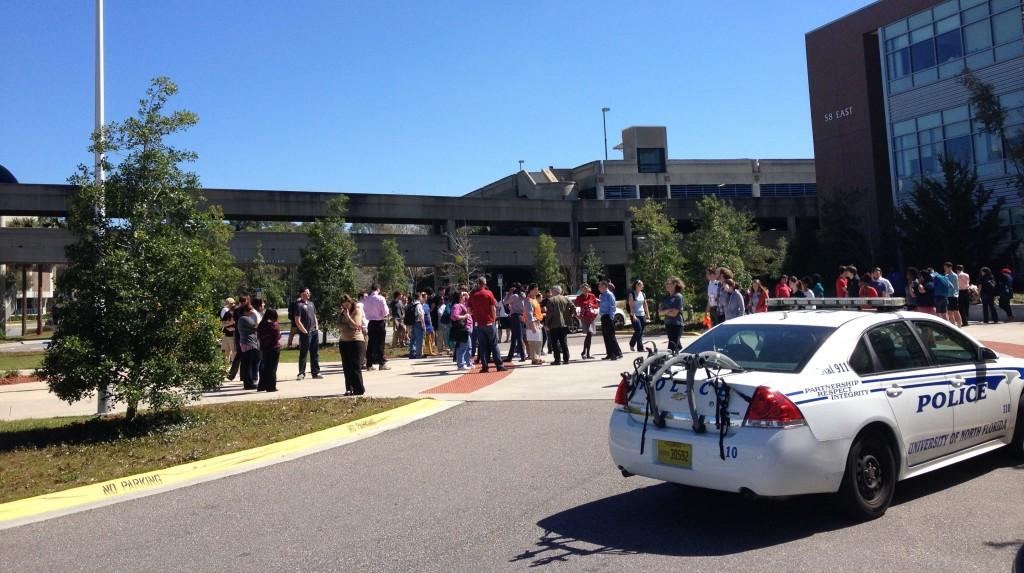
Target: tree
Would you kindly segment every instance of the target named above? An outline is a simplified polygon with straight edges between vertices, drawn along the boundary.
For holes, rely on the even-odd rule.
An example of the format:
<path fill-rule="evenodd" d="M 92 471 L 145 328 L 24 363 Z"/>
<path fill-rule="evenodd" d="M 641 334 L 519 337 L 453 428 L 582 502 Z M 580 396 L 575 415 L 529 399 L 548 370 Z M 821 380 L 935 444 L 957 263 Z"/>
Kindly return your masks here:
<path fill-rule="evenodd" d="M 994 90 L 994 86 L 979 79 L 970 71 L 958 77 L 958 82 L 969 90 L 970 94 L 969 100 L 976 119 L 984 126 L 983 132 L 994 135 L 998 140 L 999 148 L 1003 154 L 1014 166 L 1016 175 L 1015 180 L 1019 195 L 1024 199 L 1024 125 L 1007 128 L 1006 123 L 1009 116 L 1008 111 L 1004 108 Z"/>
<path fill-rule="evenodd" d="M 538 238 L 534 251 L 535 265 L 535 281 L 543 290 L 556 285 L 565 286 L 564 281 L 565 279 L 557 252 L 557 243 L 549 234 L 541 234 Z"/>
<path fill-rule="evenodd" d="M 266 263 L 262 250 L 262 243 L 257 241 L 256 252 L 248 267 L 244 270 L 244 283 L 241 289 L 254 295 L 257 289 L 262 290 L 262 294 L 268 308 L 280 308 L 287 305 L 286 294 L 287 283 L 282 277 L 284 270 L 280 267 Z"/>
<path fill-rule="evenodd" d="M 357 289 L 355 259 L 358 251 L 355 242 L 345 228 L 344 216 L 347 204 L 347 196 L 339 195 L 326 202 L 327 215 L 304 227 L 309 239 L 308 246 L 301 250 L 301 260 L 298 272 L 304 283 L 304 287 L 309 288 L 317 307 L 321 329 L 325 332 L 336 332 L 340 309 L 341 296 L 345 294 L 354 295 Z"/>
<path fill-rule="evenodd" d="M 752 276 L 777 273 L 787 251 L 787 242 L 783 238 L 773 247 L 767 247 L 761 243 L 759 227 L 750 214 L 736 210 L 727 203 L 713 196 L 707 196 L 698 201 L 693 219 L 694 231 L 686 237 L 683 250 L 688 262 L 686 283 L 695 285 L 705 281 L 705 267 L 710 266 L 724 266 L 732 271 L 738 283 L 745 286 L 750 284 Z"/>
<path fill-rule="evenodd" d="M 377 268 L 377 281 L 383 293 L 392 293 L 396 291 L 406 289 L 408 275 L 404 258 L 399 250 L 397 241 L 393 239 L 387 239 L 382 242 L 381 262 Z"/>
<path fill-rule="evenodd" d="M 482 261 L 476 253 L 471 235 L 472 228 L 466 227 L 460 227 L 453 233 L 449 233 L 449 249 L 445 250 L 443 255 L 448 261 L 442 266 L 451 284 L 467 285 L 470 279 L 482 273 Z"/>
<path fill-rule="evenodd" d="M 195 161 L 196 153 L 171 147 L 164 139 L 197 124 L 197 115 L 186 110 L 164 115 L 164 107 L 178 89 L 168 78 L 156 78 L 139 104 L 138 116 L 104 126 L 92 135 L 91 151 L 122 156 L 116 167 L 103 160 L 106 182 L 96 182 L 95 171 L 82 165 L 69 181 L 81 189 L 70 201 L 67 225 L 75 240 L 66 248 L 68 265 L 57 281 L 62 297 L 59 320 L 42 366 L 51 391 L 68 403 L 91 396 L 104 386 L 113 402 L 127 403 L 127 420 L 133 420 L 142 401 L 156 409 L 176 407 L 219 385 L 225 369 L 218 343 L 220 336 L 219 323 L 211 307 L 221 266 L 233 266 L 217 210 L 201 211 L 202 194 L 198 177 L 180 166 Z"/>
<path fill-rule="evenodd" d="M 673 222 L 664 211 L 664 204 L 647 198 L 640 207 L 631 207 L 632 223 L 632 232 L 638 244 L 636 249 L 630 254 L 628 265 L 635 278 L 640 279 L 655 289 L 671 276 L 678 276 L 682 271 L 685 260 L 680 250 L 681 236 Z"/>
<path fill-rule="evenodd" d="M 580 259 L 580 268 L 581 274 L 580 279 L 582 282 L 582 270 L 587 272 L 588 282 L 600 277 L 604 277 L 607 273 L 606 267 L 600 256 L 596 251 L 593 246 L 590 246 Z"/>
<path fill-rule="evenodd" d="M 974 170 L 951 159 L 941 159 L 943 177 L 941 181 L 929 178 L 915 185 L 910 194 L 910 201 L 899 208 L 897 218 L 902 247 L 907 260 L 913 263 L 938 267 L 945 259 L 964 264 L 966 268 L 975 269 L 985 264 L 990 264 L 1009 256 L 1015 246 L 1005 247 L 1002 252 L 996 253 L 997 246 L 1006 238 L 1008 228 L 1000 224 L 999 213 L 1005 203 L 1005 198 L 992 199 L 992 192 L 979 184 Z"/>

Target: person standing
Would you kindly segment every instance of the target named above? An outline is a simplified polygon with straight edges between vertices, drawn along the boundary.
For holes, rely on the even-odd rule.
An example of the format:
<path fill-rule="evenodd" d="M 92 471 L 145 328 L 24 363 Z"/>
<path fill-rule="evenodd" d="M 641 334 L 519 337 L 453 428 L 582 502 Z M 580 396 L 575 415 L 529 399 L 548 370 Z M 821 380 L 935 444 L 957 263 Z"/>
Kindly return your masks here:
<path fill-rule="evenodd" d="M 428 312 L 424 308 L 425 295 L 422 293 L 413 294 L 406 309 L 406 323 L 410 327 L 409 358 L 416 359 L 423 357 L 423 348 L 426 331 L 425 318 Z"/>
<path fill-rule="evenodd" d="M 549 332 L 554 359 L 552 365 L 568 364 L 570 360 L 567 339 L 570 324 L 575 314 L 573 303 L 563 294 L 561 285 L 553 285 L 551 289 L 552 295 L 548 300 L 548 311 L 545 317 L 545 325 Z"/>
<path fill-rule="evenodd" d="M 386 363 L 385 351 L 386 329 L 387 321 L 390 315 L 386 299 L 381 295 L 379 285 L 373 284 L 370 291 L 364 298 L 362 302 L 367 324 L 367 347 L 366 356 L 367 370 L 371 370 L 377 365 L 381 371 L 391 369 Z"/>
<path fill-rule="evenodd" d="M 648 303 L 643 291 L 644 283 L 638 279 L 632 285 L 631 291 L 627 297 L 627 304 L 631 317 L 632 328 L 634 332 L 629 342 L 630 350 L 643 351 L 643 337 L 649 313 Z"/>
<path fill-rule="evenodd" d="M 970 286 L 971 287 L 969 274 L 965 272 L 963 264 L 957 264 L 956 269 L 958 293 L 958 308 L 960 315 L 961 323 L 961 327 L 965 327 L 969 325 L 970 301 L 971 303 Z"/>
<path fill-rule="evenodd" d="M 905 297 L 907 310 L 916 310 L 918 306 L 918 290 L 920 286 L 919 276 L 919 272 L 917 268 L 911 266 L 906 269 L 905 274 Z"/>
<path fill-rule="evenodd" d="M 528 355 L 532 364 L 537 365 L 543 364 L 544 360 L 540 358 L 540 350 L 543 339 L 542 333 L 544 329 L 544 317 L 539 299 L 540 295 L 537 284 L 530 284 L 524 304 L 525 337 Z"/>
<path fill-rule="evenodd" d="M 677 277 L 673 276 L 667 279 L 665 283 L 666 294 L 659 305 L 659 311 L 663 319 L 668 339 L 668 350 L 677 351 L 681 349 L 680 339 L 683 327 L 682 318 L 682 311 L 684 302 L 682 293 L 684 286 L 682 280 Z"/>
<path fill-rule="evenodd" d="M 735 282 L 732 278 L 727 278 L 724 283 L 724 292 L 721 298 L 722 306 L 726 321 L 741 316 L 745 315 L 745 301 Z"/>
<path fill-rule="evenodd" d="M 708 282 L 706 293 L 707 299 L 707 303 L 705 313 L 706 318 L 710 318 L 712 325 L 718 324 L 718 303 L 717 298 L 720 292 L 721 286 L 718 280 L 718 269 L 714 267 L 706 267 L 706 278 Z"/>
<path fill-rule="evenodd" d="M 295 317 L 298 306 L 301 300 L 301 291 L 288 303 L 287 310 L 287 316 L 290 324 L 288 341 L 287 342 L 287 348 L 291 349 L 293 346 L 293 340 L 297 332 L 295 325 Z"/>
<path fill-rule="evenodd" d="M 470 297 L 469 306 L 473 320 L 474 332 L 478 342 L 479 357 L 481 362 L 481 373 L 489 372 L 489 358 L 493 358 L 494 365 L 498 371 L 505 371 L 497 339 L 496 322 L 498 315 L 498 302 L 491 291 L 487 287 L 486 278 L 480 277 L 477 282 L 479 288 Z"/>
<path fill-rule="evenodd" d="M 753 279 L 751 287 L 750 301 L 749 301 L 751 313 L 758 313 L 767 312 L 767 302 L 769 299 L 769 290 L 763 285 L 759 279 Z"/>
<path fill-rule="evenodd" d="M 998 296 L 998 284 L 989 266 L 980 268 L 980 296 L 983 309 L 983 322 L 988 325 L 990 316 L 994 324 L 999 322 L 995 304 L 996 297 Z"/>
<path fill-rule="evenodd" d="M 603 338 L 606 349 L 606 356 L 602 359 L 607 360 L 617 360 L 622 358 L 623 354 L 616 339 L 614 321 L 616 305 L 614 292 L 606 279 L 599 282 L 600 299 L 599 300 L 599 311 Z"/>
<path fill-rule="evenodd" d="M 892 284 L 887 278 L 883 277 L 880 267 L 874 267 L 871 272 L 872 285 L 877 291 L 880 297 L 891 298 L 895 293 L 895 289 Z"/>
<path fill-rule="evenodd" d="M 438 355 L 435 346 L 435 335 L 433 315 L 437 314 L 431 303 L 431 298 L 429 294 L 423 293 L 421 302 L 424 313 L 423 321 L 424 327 L 424 333 L 423 356 L 433 357 Z"/>
<path fill-rule="evenodd" d="M 523 341 L 523 330 L 524 320 L 523 320 L 525 301 L 521 291 L 521 285 L 518 283 L 513 283 L 509 289 L 502 302 L 509 310 L 509 323 L 511 334 L 509 349 L 505 361 L 512 361 L 513 357 L 518 354 L 521 362 L 526 361 L 526 353 Z"/>
<path fill-rule="evenodd" d="M 1014 321 L 1014 316 L 1012 311 L 1011 302 L 1013 291 L 1013 273 L 1011 268 L 1003 268 L 1001 271 L 1001 277 L 999 281 L 999 294 L 998 298 L 999 302 L 999 307 L 1003 310 L 1006 315 L 1006 322 L 1010 322 Z"/>
<path fill-rule="evenodd" d="M 227 379 L 233 381 L 235 376 L 240 370 L 242 357 L 240 346 L 240 335 L 237 327 L 239 319 L 247 312 L 243 307 L 252 307 L 249 295 L 240 295 L 238 303 L 230 313 L 232 317 L 235 326 L 234 335 L 234 350 L 235 348 L 234 358 L 227 374 Z"/>
<path fill-rule="evenodd" d="M 848 286 L 847 271 L 845 266 L 840 266 L 838 275 L 835 282 L 835 292 L 837 298 L 848 298 Z"/>
<path fill-rule="evenodd" d="M 814 272 L 811 277 L 813 284 L 812 289 L 814 292 L 816 298 L 824 298 L 825 294 L 825 290 L 822 282 L 822 278 L 820 274 Z"/>
<path fill-rule="evenodd" d="M 257 391 L 276 392 L 277 374 L 281 348 L 280 340 L 281 336 L 281 331 L 278 321 L 278 312 L 273 308 L 267 310 L 257 328 L 257 335 L 260 352 L 260 364 L 259 381 L 257 385 Z"/>
<path fill-rule="evenodd" d="M 943 276 L 948 284 L 946 292 L 947 294 L 947 319 L 953 324 L 957 326 L 961 326 L 961 320 L 959 310 L 959 288 L 958 290 L 959 279 L 958 275 L 954 272 L 952 262 L 947 261 L 943 265 Z"/>
<path fill-rule="evenodd" d="M 782 275 L 774 289 L 774 298 L 789 298 L 793 296 L 793 294 L 789 285 L 789 279 L 788 275 Z"/>
<path fill-rule="evenodd" d="M 597 311 L 599 307 L 598 299 L 594 296 L 588 283 L 583 283 L 580 288 L 580 293 L 576 298 L 574 302 L 579 311 L 581 326 L 585 336 L 583 343 L 583 349 L 581 355 L 581 359 L 591 359 L 590 351 L 592 338 L 595 331 L 595 322 L 598 317 Z"/>
<path fill-rule="evenodd" d="M 860 290 L 860 280 L 857 268 L 851 264 L 846 267 L 847 285 L 848 297 L 857 297 Z"/>
<path fill-rule="evenodd" d="M 306 288 L 301 292 L 299 302 L 296 308 L 294 327 L 299 330 L 299 363 L 297 380 L 304 380 L 308 353 L 312 377 L 316 379 L 322 379 L 318 357 L 319 339 L 319 328 L 315 305 L 310 299 L 310 290 Z"/>
<path fill-rule="evenodd" d="M 936 298 L 934 277 L 930 268 L 926 268 L 921 270 L 918 276 L 917 297 L 917 311 L 936 315 Z"/>
<path fill-rule="evenodd" d="M 469 311 L 466 305 L 470 295 L 463 290 L 458 296 L 458 302 L 452 306 L 450 317 L 451 339 L 455 344 L 455 361 L 458 369 L 462 371 L 471 367 L 471 345 L 469 341 Z"/>
<path fill-rule="evenodd" d="M 363 313 L 349 295 L 343 295 L 341 299 L 341 311 L 339 317 L 339 346 L 345 382 L 345 396 L 356 395 L 361 395 L 365 393 L 363 382 L 361 365 L 364 339 L 362 323 L 363 319 Z"/>
<path fill-rule="evenodd" d="M 407 347 L 406 334 L 407 330 L 404 321 L 405 305 L 401 291 L 395 291 L 391 304 L 390 309 L 392 320 L 393 331 L 392 348 Z"/>
<path fill-rule="evenodd" d="M 727 320 L 725 313 L 725 287 L 726 281 L 734 279 L 734 275 L 730 268 L 724 267 L 718 268 L 718 275 L 719 293 L 717 297 L 718 309 L 717 307 L 718 319 L 714 324 L 719 324 Z M 783 276 L 781 283 L 788 287 L 788 277 Z"/>
<path fill-rule="evenodd" d="M 233 365 L 236 353 L 235 334 L 235 325 L 234 312 L 236 305 L 234 298 L 228 297 L 225 301 L 225 306 L 219 314 L 221 322 L 222 339 L 221 340 L 221 348 L 227 365 Z"/>
<path fill-rule="evenodd" d="M 243 297 L 243 303 L 239 305 L 240 315 L 236 320 L 240 349 L 240 376 L 244 389 L 251 390 L 257 389 L 255 382 L 257 376 L 256 369 L 259 362 L 259 343 L 257 333 L 257 322 L 256 314 L 247 297 Z"/>

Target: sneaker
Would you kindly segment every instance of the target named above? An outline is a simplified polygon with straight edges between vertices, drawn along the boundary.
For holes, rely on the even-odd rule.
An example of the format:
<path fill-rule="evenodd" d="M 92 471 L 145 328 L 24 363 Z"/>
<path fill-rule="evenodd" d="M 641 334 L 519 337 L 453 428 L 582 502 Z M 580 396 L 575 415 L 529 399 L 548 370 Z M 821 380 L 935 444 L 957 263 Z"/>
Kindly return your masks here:
<path fill-rule="evenodd" d="M 563 363 L 560 361 L 554 361 L 550 364 L 555 365 L 560 365 Z"/>
<path fill-rule="evenodd" d="M 458 371 L 462 371 L 467 370 L 467 367 L 465 366 L 458 366 L 457 369 Z"/>
<path fill-rule="evenodd" d="M 296 380 L 301 380 L 305 379 L 305 373 L 300 373 L 296 378 Z"/>
<path fill-rule="evenodd" d="M 391 368 L 391 367 L 384 364 L 385 365 L 380 365 L 378 369 L 381 370 L 390 370 Z"/>
<path fill-rule="evenodd" d="M 372 371 L 374 370 L 374 366 L 373 365 L 369 365 L 368 367 L 367 365 L 366 371 Z"/>
<path fill-rule="evenodd" d="M 311 377 L 314 379 L 321 379 L 325 378 L 321 375 L 319 374 L 315 374 Z"/>
<path fill-rule="evenodd" d="M 496 368 L 496 371 L 502 372 L 507 370 L 507 368 L 503 366 L 500 366 Z"/>

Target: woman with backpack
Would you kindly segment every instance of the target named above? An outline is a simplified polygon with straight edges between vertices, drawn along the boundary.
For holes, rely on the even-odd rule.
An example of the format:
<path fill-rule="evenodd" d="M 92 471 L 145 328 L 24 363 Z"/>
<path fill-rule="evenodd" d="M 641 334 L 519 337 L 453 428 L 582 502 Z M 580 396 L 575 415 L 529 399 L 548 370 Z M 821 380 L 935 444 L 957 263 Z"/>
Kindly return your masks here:
<path fill-rule="evenodd" d="M 580 288 L 580 293 L 576 298 L 574 302 L 579 311 L 579 315 L 582 329 L 585 334 L 581 359 L 592 359 L 590 352 L 592 336 L 595 332 L 595 326 L 594 324 L 598 317 L 599 300 L 591 291 L 589 283 L 583 283 Z"/>

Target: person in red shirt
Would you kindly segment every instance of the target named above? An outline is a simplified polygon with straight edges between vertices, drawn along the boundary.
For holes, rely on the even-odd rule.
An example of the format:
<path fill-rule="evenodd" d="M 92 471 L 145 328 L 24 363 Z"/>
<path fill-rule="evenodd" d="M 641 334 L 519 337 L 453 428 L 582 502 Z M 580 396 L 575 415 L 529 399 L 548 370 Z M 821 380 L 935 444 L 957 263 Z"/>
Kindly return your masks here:
<path fill-rule="evenodd" d="M 583 283 L 580 288 L 580 293 L 575 300 L 575 305 L 578 309 L 581 325 L 585 335 L 581 359 L 591 359 L 590 350 L 592 336 L 595 330 L 594 326 L 594 322 L 598 317 L 599 301 L 591 291 L 589 284 Z"/>
<path fill-rule="evenodd" d="M 847 287 L 848 283 L 846 275 L 847 270 L 845 266 L 841 266 L 840 269 L 839 275 L 835 281 L 836 297 L 841 298 L 848 297 Z"/>
<path fill-rule="evenodd" d="M 774 294 L 775 298 L 791 298 L 792 293 L 788 284 L 788 275 L 782 275 L 774 290 L 775 290 Z"/>
<path fill-rule="evenodd" d="M 485 278 L 481 276 L 478 280 L 479 288 L 470 296 L 469 303 L 470 312 L 472 316 L 474 325 L 473 334 L 477 337 L 479 353 L 482 366 L 480 373 L 485 373 L 489 371 L 488 357 L 492 357 L 497 371 L 505 371 L 502 361 L 501 354 L 497 341 L 496 323 L 497 315 L 497 301 L 492 292 L 487 287 Z"/>

